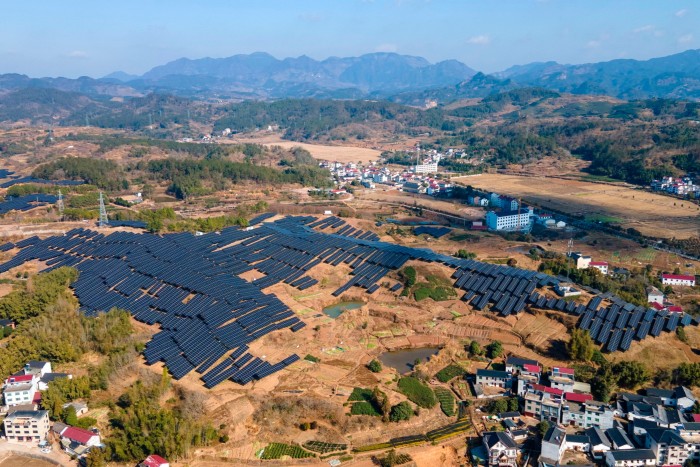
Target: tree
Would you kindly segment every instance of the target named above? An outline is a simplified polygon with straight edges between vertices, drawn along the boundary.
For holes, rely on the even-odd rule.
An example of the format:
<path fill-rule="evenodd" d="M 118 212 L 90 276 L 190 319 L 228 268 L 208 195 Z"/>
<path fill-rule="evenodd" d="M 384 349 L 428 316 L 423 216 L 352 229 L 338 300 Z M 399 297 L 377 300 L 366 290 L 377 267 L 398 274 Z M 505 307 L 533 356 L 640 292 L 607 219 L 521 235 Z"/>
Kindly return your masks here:
<path fill-rule="evenodd" d="M 474 259 L 478 256 L 477 255 L 476 253 L 470 252 L 464 249 L 459 249 L 454 255 L 455 257 L 465 259 Z"/>
<path fill-rule="evenodd" d="M 611 365 L 605 364 L 599 369 L 598 373 L 591 381 L 591 392 L 595 399 L 606 403 L 609 402 L 611 395 L 614 390 L 616 379 L 617 379 L 613 373 Z"/>
<path fill-rule="evenodd" d="M 590 336 L 589 332 L 585 330 L 576 328 L 571 331 L 571 338 L 567 344 L 567 350 L 571 359 L 581 361 L 590 361 L 593 357 L 595 348 L 594 343 Z"/>
<path fill-rule="evenodd" d="M 382 414 L 383 421 L 388 421 L 390 414 L 391 406 L 389 403 L 387 395 L 383 392 L 377 387 L 375 387 L 372 393 L 372 402 L 375 407 L 379 408 Z"/>
<path fill-rule="evenodd" d="M 536 429 L 538 434 L 541 438 L 545 438 L 544 437 L 549 430 L 550 429 L 550 425 L 548 421 L 545 420 L 540 422 L 536 425 Z"/>
<path fill-rule="evenodd" d="M 676 334 L 679 340 L 684 343 L 688 343 L 688 339 L 687 335 L 683 326 L 678 326 L 676 329 Z"/>
<path fill-rule="evenodd" d="M 486 348 L 487 358 L 494 359 L 500 357 L 503 353 L 503 348 L 502 344 L 498 341 L 492 341 Z"/>
<path fill-rule="evenodd" d="M 675 383 L 678 384 L 688 386 L 700 386 L 700 364 L 696 363 L 681 363 L 674 372 L 673 377 Z"/>
<path fill-rule="evenodd" d="M 495 400 L 490 403 L 488 409 L 489 413 L 497 414 L 498 413 L 503 413 L 509 411 L 509 406 L 508 399 L 504 398 L 500 398 Z"/>
<path fill-rule="evenodd" d="M 648 381 L 651 375 L 650 375 L 649 371 L 643 363 L 635 361 L 621 361 L 613 366 L 612 372 L 617 376 L 617 384 L 621 387 L 631 389 Z"/>
<path fill-rule="evenodd" d="M 406 401 L 403 401 L 391 407 L 389 416 L 389 420 L 393 422 L 397 422 L 407 420 L 411 418 L 413 414 L 413 410 L 410 404 Z"/>
<path fill-rule="evenodd" d="M 374 373 L 378 373 L 382 371 L 382 366 L 380 362 L 376 359 L 372 359 L 367 366 L 368 369 Z"/>
<path fill-rule="evenodd" d="M 477 341 L 472 341 L 469 347 L 469 351 L 470 355 L 477 356 L 483 355 L 483 351 L 480 345 Z"/>
<path fill-rule="evenodd" d="M 68 425 L 77 426 L 78 420 L 75 408 L 70 404 L 63 412 L 63 421 Z"/>
<path fill-rule="evenodd" d="M 508 411 L 514 412 L 519 410 L 519 401 L 517 397 L 513 397 L 509 399 L 508 400 Z"/>
<path fill-rule="evenodd" d="M 106 454 L 104 450 L 98 447 L 93 447 L 88 454 L 85 459 L 85 463 L 86 467 L 105 467 L 107 464 L 107 458 Z"/>
<path fill-rule="evenodd" d="M 517 264 L 517 260 L 513 258 L 509 258 L 507 261 L 507 265 L 510 267 L 515 267 Z"/>

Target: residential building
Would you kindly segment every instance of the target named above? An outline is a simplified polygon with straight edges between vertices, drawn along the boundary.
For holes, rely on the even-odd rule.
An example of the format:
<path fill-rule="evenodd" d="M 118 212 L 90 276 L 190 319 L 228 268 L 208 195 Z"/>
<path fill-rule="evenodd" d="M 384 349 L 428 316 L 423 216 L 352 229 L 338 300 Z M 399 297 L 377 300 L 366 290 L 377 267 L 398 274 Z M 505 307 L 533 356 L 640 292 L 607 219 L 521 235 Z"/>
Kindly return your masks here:
<path fill-rule="evenodd" d="M 8 442 L 30 442 L 34 444 L 44 440 L 49 430 L 49 422 L 48 411 L 43 410 L 37 411 L 15 411 L 7 415 L 3 422 L 5 434 Z"/>
<path fill-rule="evenodd" d="M 14 321 L 9 319 L 0 319 L 0 328 L 5 328 L 5 327 L 13 329 L 15 329 L 16 326 Z"/>
<path fill-rule="evenodd" d="M 605 454 L 606 467 L 635 467 L 652 466 L 656 465 L 656 456 L 651 449 L 628 449 L 630 450 L 610 451 Z"/>
<path fill-rule="evenodd" d="M 413 166 L 413 172 L 417 174 L 436 173 L 438 172 L 438 162 L 434 162 L 432 163 L 428 163 L 420 164 Z"/>
<path fill-rule="evenodd" d="M 535 360 L 522 358 L 515 356 L 511 356 L 506 357 L 505 364 L 505 370 L 510 373 L 523 372 L 527 366 L 540 368 L 539 362 Z"/>
<path fill-rule="evenodd" d="M 523 397 L 524 414 L 538 419 L 543 421 L 545 420 L 551 422 L 558 423 L 560 419 L 561 409 L 561 396 L 547 392 L 540 391 L 527 392 Z"/>
<path fill-rule="evenodd" d="M 592 260 L 592 257 L 583 255 L 579 252 L 572 252 L 570 256 L 574 261 L 577 269 L 584 269 L 588 268 Z"/>
<path fill-rule="evenodd" d="M 558 426 L 556 425 L 550 427 L 542 440 L 541 447 L 541 454 L 538 463 L 540 465 L 557 465 L 560 461 L 565 450 L 565 444 L 566 432 Z"/>
<path fill-rule="evenodd" d="M 565 441 L 565 450 L 572 450 L 580 452 L 590 452 L 591 446 L 590 438 L 585 435 L 577 435 L 567 434 Z"/>
<path fill-rule="evenodd" d="M 494 386 L 506 389 L 512 387 L 512 375 L 505 371 L 479 369 L 476 373 L 476 383 L 485 386 Z"/>
<path fill-rule="evenodd" d="M 662 305 L 664 304 L 664 294 L 657 288 L 653 286 L 649 286 L 646 290 L 647 294 L 647 299 L 648 303 L 656 303 Z"/>
<path fill-rule="evenodd" d="M 498 213 L 491 211 L 487 212 L 486 217 L 486 224 L 489 229 L 497 231 L 528 231 L 531 227 L 531 215 L 530 211 L 521 209 L 522 210 L 509 211 L 505 211 Z"/>
<path fill-rule="evenodd" d="M 663 274 L 662 275 L 662 285 L 683 286 L 694 287 L 696 283 L 695 276 L 689 275 Z"/>
<path fill-rule="evenodd" d="M 614 413 L 610 406 L 601 402 L 594 401 L 580 402 L 566 400 L 562 402 L 561 417 L 562 424 L 576 426 L 583 428 L 597 427 L 603 430 L 609 429 L 613 427 Z"/>
<path fill-rule="evenodd" d="M 403 184 L 403 191 L 411 193 L 415 193 L 419 194 L 421 193 L 425 193 L 426 189 L 421 183 L 417 182 L 410 181 Z"/>
<path fill-rule="evenodd" d="M 594 268 L 600 271 L 602 275 L 607 275 L 608 273 L 608 263 L 604 261 L 591 261 L 589 264 L 588 268 Z"/>
<path fill-rule="evenodd" d="M 586 430 L 585 435 L 590 439 L 590 452 L 593 458 L 597 460 L 600 460 L 604 458 L 607 452 L 611 451 L 611 444 L 607 437 L 601 429 L 596 427 L 593 427 Z"/>
<path fill-rule="evenodd" d="M 575 379 L 575 370 L 571 368 L 563 367 L 553 367 L 551 371 L 551 377 L 564 378 L 574 381 Z"/>
<path fill-rule="evenodd" d="M 630 450 L 635 448 L 634 444 L 629 438 L 625 432 L 619 427 L 614 427 L 604 431 L 605 435 L 607 436 L 611 443 L 612 448 L 615 450 Z"/>
<path fill-rule="evenodd" d="M 60 432 L 61 444 L 68 454 L 81 457 L 89 453 L 90 448 L 102 446 L 100 435 L 92 431 L 72 426 L 68 426 Z"/>
<path fill-rule="evenodd" d="M 72 379 L 72 375 L 65 373 L 46 373 L 42 376 L 41 376 L 38 382 L 38 391 L 44 391 L 48 388 L 48 384 L 58 379 Z"/>
<path fill-rule="evenodd" d="M 38 388 L 38 379 L 37 375 L 31 374 L 17 374 L 9 377 L 5 382 L 3 393 L 5 405 L 9 407 L 15 405 L 32 403 L 34 401 Z"/>
<path fill-rule="evenodd" d="M 517 445 L 510 435 L 504 432 L 484 432 L 482 437 L 483 441 L 483 445 L 487 451 L 489 467 L 517 467 L 517 457 L 518 449 Z"/>
<path fill-rule="evenodd" d="M 676 431 L 668 429 L 659 428 L 648 430 L 646 440 L 645 447 L 651 449 L 655 454 L 658 465 L 683 465 L 690 456 L 690 450 L 688 444 Z"/>
<path fill-rule="evenodd" d="M 26 376 L 30 374 L 38 376 L 40 378 L 46 374 L 52 372 L 52 367 L 50 362 L 45 361 L 41 361 L 31 360 L 25 364 L 23 371 Z"/>

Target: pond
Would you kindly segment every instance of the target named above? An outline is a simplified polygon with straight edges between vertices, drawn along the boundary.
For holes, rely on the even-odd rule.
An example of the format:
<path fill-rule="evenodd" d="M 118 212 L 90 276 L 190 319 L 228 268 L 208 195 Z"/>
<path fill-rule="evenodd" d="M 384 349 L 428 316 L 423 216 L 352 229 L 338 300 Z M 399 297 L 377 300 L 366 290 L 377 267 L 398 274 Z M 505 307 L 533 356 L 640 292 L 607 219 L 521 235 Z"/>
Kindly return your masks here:
<path fill-rule="evenodd" d="M 364 304 L 364 302 L 354 301 L 350 301 L 346 302 L 341 302 L 324 308 L 323 313 L 333 319 L 338 318 L 343 312 L 355 309 L 361 308 Z"/>
<path fill-rule="evenodd" d="M 427 360 L 438 353 L 439 349 L 438 347 L 427 347 L 423 348 L 404 349 L 400 350 L 385 352 L 380 355 L 379 359 L 383 365 L 396 369 L 401 374 L 411 371 L 417 359 L 423 362 Z"/>

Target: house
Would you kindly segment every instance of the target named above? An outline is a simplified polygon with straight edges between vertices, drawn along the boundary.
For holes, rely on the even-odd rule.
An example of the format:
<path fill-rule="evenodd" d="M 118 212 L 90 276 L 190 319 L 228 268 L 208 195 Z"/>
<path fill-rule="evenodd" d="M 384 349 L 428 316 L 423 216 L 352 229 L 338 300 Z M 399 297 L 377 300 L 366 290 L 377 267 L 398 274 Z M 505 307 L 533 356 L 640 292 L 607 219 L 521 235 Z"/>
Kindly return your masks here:
<path fill-rule="evenodd" d="M 606 452 L 605 459 L 607 467 L 631 467 L 652 466 L 656 465 L 656 456 L 651 449 L 628 449 L 630 450 L 612 451 Z"/>
<path fill-rule="evenodd" d="M 524 414 L 538 419 L 542 421 L 546 420 L 551 422 L 558 423 L 560 419 L 561 409 L 561 396 L 543 391 L 532 391 L 527 393 L 523 396 Z"/>
<path fill-rule="evenodd" d="M 535 360 L 527 359 L 514 356 L 508 356 L 505 361 L 505 370 L 510 373 L 520 372 L 524 371 L 526 366 L 535 367 L 540 368 L 539 363 Z"/>
<path fill-rule="evenodd" d="M 517 467 L 517 458 L 518 446 L 510 435 L 504 432 L 484 432 L 482 437 L 483 445 L 487 449 L 488 467 Z"/>
<path fill-rule="evenodd" d="M 417 182 L 411 182 L 413 181 L 404 183 L 403 187 L 403 191 L 411 193 L 415 193 L 419 194 L 421 193 L 425 193 L 426 189 L 427 188 L 423 187 L 421 183 Z"/>
<path fill-rule="evenodd" d="M 58 379 L 72 379 L 72 375 L 64 373 L 46 373 L 42 376 L 41 376 L 38 382 L 38 391 L 44 391 L 48 389 L 48 384 Z"/>
<path fill-rule="evenodd" d="M 563 367 L 553 367 L 550 374 L 554 377 L 562 377 L 567 378 L 573 381 L 575 378 L 575 370 L 571 368 Z"/>
<path fill-rule="evenodd" d="M 577 269 L 584 269 L 588 268 L 592 260 L 592 257 L 583 255 L 579 252 L 572 252 L 569 256 L 573 259 Z"/>
<path fill-rule="evenodd" d="M 9 377 L 5 382 L 3 393 L 5 405 L 9 407 L 14 405 L 25 404 L 33 402 L 38 389 L 38 377 L 33 374 L 17 374 Z"/>
<path fill-rule="evenodd" d="M 541 465 L 557 465 L 560 461 L 565 450 L 565 444 L 566 432 L 556 425 L 549 428 L 542 440 L 541 447 L 541 454 L 537 464 Z"/>
<path fill-rule="evenodd" d="M 600 274 L 607 275 L 608 273 L 608 263 L 604 261 L 591 261 L 588 267 L 597 269 L 602 273 Z"/>
<path fill-rule="evenodd" d="M 507 211 L 503 211 L 499 213 L 492 211 L 487 212 L 486 217 L 486 225 L 490 230 L 499 231 L 526 231 L 530 229 L 531 225 L 531 218 L 529 210 L 519 209 L 521 210 Z"/>
<path fill-rule="evenodd" d="M 586 430 L 585 435 L 590 439 L 590 452 L 593 458 L 597 460 L 600 460 L 604 458 L 607 452 L 611 451 L 611 444 L 607 437 L 602 430 L 596 427 L 593 427 Z"/>
<path fill-rule="evenodd" d="M 512 375 L 505 371 L 478 369 L 476 373 L 476 383 L 487 386 L 494 386 L 506 389 L 511 387 L 512 383 Z"/>
<path fill-rule="evenodd" d="M 683 465 L 690 456 L 690 452 L 689 447 L 686 442 L 676 431 L 668 429 L 658 428 L 656 429 L 648 429 L 647 434 L 645 447 L 651 449 L 655 454 L 658 465 Z"/>
<path fill-rule="evenodd" d="M 636 447 L 623 430 L 619 427 L 614 427 L 604 431 L 605 434 L 609 439 L 614 450 L 630 450 Z"/>
<path fill-rule="evenodd" d="M 628 433 L 632 438 L 635 443 L 640 446 L 644 446 L 646 442 L 647 434 L 648 430 L 657 429 L 660 427 L 655 421 L 651 421 L 642 419 L 635 419 L 628 423 Z"/>
<path fill-rule="evenodd" d="M 101 439 L 98 433 L 80 428 L 71 426 L 68 426 L 60 432 L 61 444 L 68 454 L 80 457 L 89 453 L 90 448 L 102 446 Z"/>
<path fill-rule="evenodd" d="M 662 285 L 683 286 L 694 287 L 696 284 L 695 276 L 689 275 L 663 274 L 662 275 Z"/>
<path fill-rule="evenodd" d="M 589 436 L 583 435 L 577 435 L 567 434 L 565 440 L 565 450 L 572 450 L 582 452 L 590 452 L 591 445 Z"/>
<path fill-rule="evenodd" d="M 652 286 L 648 286 L 646 290 L 648 303 L 656 303 L 662 305 L 664 304 L 664 294 L 657 288 Z"/>
<path fill-rule="evenodd" d="M 36 411 L 15 411 L 7 415 L 3 422 L 5 434 L 8 442 L 13 442 L 24 443 L 28 442 L 35 444 L 45 439 L 49 430 L 49 422 L 48 411 L 44 410 Z"/>
<path fill-rule="evenodd" d="M 28 374 L 36 375 L 40 378 L 46 374 L 52 372 L 51 362 L 39 361 L 32 360 L 25 364 L 23 371 L 25 375 L 30 375 Z"/>
<path fill-rule="evenodd" d="M 568 282 L 560 282 L 555 286 L 555 290 L 557 294 L 563 297 L 568 297 L 577 296 L 581 295 L 581 291 L 575 288 L 573 284 Z"/>
<path fill-rule="evenodd" d="M 550 386 L 554 388 L 560 389 L 565 392 L 573 392 L 575 382 L 574 378 L 575 374 L 574 370 L 570 368 L 560 367 L 553 367 L 551 371 L 549 379 L 550 381 Z"/>
<path fill-rule="evenodd" d="M 77 416 L 80 416 L 88 412 L 88 404 L 79 402 L 73 401 L 72 402 L 66 403 L 61 406 L 64 410 L 72 406 L 74 409 Z"/>
<path fill-rule="evenodd" d="M 679 410 L 665 407 L 661 405 L 652 406 L 652 412 L 654 419 L 661 427 L 670 428 L 675 428 L 682 425 L 684 421 L 683 417 Z"/>
<path fill-rule="evenodd" d="M 14 321 L 9 319 L 0 319 L 0 327 L 4 328 L 8 328 L 15 329 L 16 326 Z"/>
<path fill-rule="evenodd" d="M 676 403 L 672 404 L 680 410 L 684 412 L 691 410 L 695 404 L 696 400 L 691 391 L 687 388 L 683 386 L 679 386 L 674 389 L 674 396 L 673 398 Z"/>
<path fill-rule="evenodd" d="M 576 426 L 584 428 L 596 427 L 605 430 L 612 428 L 614 419 L 614 412 L 611 407 L 604 403 L 590 400 L 585 402 L 578 402 L 570 400 L 566 400 L 562 402 L 561 415 L 562 424 Z"/>
<path fill-rule="evenodd" d="M 537 379 L 539 381 L 542 369 L 539 365 L 527 364 L 525 364 L 520 372 L 521 376 L 530 376 Z"/>
<path fill-rule="evenodd" d="M 136 467 L 171 467 L 168 461 L 160 456 L 155 454 L 152 454 L 147 457 L 140 463 Z"/>

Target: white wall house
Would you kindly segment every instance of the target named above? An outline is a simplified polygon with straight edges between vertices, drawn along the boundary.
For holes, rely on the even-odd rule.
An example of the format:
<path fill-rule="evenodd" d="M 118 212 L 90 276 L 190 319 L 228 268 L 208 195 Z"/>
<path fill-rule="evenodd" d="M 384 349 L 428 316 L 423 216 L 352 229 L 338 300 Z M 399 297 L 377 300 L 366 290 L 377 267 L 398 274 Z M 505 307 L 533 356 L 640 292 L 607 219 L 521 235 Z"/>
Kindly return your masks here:
<path fill-rule="evenodd" d="M 687 275 L 662 274 L 662 285 L 681 286 L 685 286 L 694 287 L 696 283 L 695 276 Z"/>

